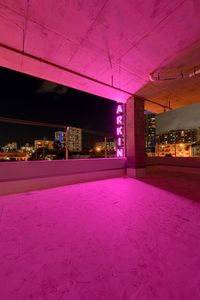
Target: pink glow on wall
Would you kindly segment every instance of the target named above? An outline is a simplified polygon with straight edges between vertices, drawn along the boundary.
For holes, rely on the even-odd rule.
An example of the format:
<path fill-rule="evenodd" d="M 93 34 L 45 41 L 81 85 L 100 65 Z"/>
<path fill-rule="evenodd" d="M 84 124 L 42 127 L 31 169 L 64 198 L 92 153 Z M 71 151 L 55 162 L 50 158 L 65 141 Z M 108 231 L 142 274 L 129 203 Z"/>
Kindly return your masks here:
<path fill-rule="evenodd" d="M 116 114 L 116 122 L 117 126 L 116 130 L 117 136 L 117 157 L 123 157 L 124 155 L 124 122 L 123 113 L 124 115 L 124 107 L 121 103 L 117 105 Z"/>

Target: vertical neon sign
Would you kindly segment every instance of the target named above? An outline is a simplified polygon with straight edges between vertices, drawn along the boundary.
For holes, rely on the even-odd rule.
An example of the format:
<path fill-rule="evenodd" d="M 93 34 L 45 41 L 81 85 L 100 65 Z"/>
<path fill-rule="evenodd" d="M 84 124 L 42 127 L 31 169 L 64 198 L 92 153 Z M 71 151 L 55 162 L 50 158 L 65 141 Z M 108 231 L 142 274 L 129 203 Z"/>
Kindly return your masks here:
<path fill-rule="evenodd" d="M 116 122 L 117 126 L 116 130 L 117 138 L 117 154 L 116 152 L 117 157 L 123 157 L 125 153 L 124 152 L 124 108 L 123 104 L 119 104 L 117 105 L 116 116 Z"/>

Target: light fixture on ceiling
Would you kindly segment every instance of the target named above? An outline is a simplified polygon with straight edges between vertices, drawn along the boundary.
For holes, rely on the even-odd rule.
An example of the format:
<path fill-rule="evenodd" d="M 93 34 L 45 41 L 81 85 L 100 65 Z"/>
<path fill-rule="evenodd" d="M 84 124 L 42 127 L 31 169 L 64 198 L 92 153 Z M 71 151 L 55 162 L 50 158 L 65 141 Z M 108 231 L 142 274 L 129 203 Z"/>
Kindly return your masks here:
<path fill-rule="evenodd" d="M 160 76 L 160 74 L 159 73 L 155 74 L 156 73 L 151 73 L 149 74 L 149 78 L 151 82 L 159 81 L 163 81 L 178 80 L 187 78 L 191 78 L 196 76 L 200 74 L 200 68 L 197 69 L 195 66 L 193 72 L 189 73 L 184 73 L 182 72 L 175 76 L 171 77 L 164 77 Z"/>

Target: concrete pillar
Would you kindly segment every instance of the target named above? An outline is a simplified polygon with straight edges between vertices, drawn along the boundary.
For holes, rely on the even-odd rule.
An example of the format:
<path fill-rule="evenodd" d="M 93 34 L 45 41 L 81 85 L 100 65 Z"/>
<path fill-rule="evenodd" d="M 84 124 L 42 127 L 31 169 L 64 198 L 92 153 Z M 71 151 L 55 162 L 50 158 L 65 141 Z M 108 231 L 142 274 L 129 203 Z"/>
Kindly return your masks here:
<path fill-rule="evenodd" d="M 126 103 L 126 145 L 127 167 L 127 176 L 136 178 L 137 177 L 143 177 L 145 174 L 145 154 L 144 131 L 144 101 L 134 96 L 128 99 Z"/>

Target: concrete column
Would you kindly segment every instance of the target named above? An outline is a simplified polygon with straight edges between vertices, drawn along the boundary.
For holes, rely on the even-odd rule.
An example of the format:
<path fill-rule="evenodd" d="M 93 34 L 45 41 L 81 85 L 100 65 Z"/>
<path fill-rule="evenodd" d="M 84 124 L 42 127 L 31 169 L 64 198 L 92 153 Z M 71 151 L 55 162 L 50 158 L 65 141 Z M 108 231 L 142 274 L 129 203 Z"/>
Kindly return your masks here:
<path fill-rule="evenodd" d="M 128 99 L 126 103 L 126 145 L 127 167 L 127 176 L 136 178 L 137 177 L 143 177 L 145 174 L 145 154 L 144 131 L 144 101 L 134 96 Z"/>

